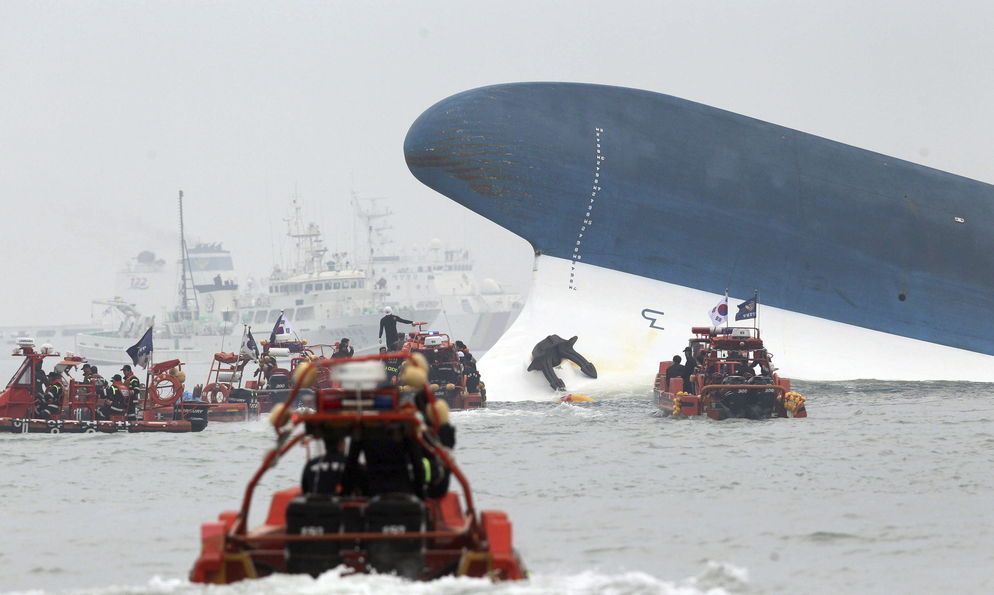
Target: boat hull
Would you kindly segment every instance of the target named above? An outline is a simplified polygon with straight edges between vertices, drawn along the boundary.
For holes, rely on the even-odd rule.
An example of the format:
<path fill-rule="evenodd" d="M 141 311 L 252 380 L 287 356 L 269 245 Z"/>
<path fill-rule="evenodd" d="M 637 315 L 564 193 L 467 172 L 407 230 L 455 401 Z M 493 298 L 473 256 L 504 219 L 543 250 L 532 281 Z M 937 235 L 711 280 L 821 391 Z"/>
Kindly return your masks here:
<path fill-rule="evenodd" d="M 137 433 L 154 432 L 181 433 L 201 431 L 206 427 L 206 423 L 197 423 L 185 420 L 171 421 L 89 421 L 67 420 L 52 420 L 25 418 L 0 417 L 0 432 L 13 433 L 45 433 L 49 434 L 70 433 Z"/>

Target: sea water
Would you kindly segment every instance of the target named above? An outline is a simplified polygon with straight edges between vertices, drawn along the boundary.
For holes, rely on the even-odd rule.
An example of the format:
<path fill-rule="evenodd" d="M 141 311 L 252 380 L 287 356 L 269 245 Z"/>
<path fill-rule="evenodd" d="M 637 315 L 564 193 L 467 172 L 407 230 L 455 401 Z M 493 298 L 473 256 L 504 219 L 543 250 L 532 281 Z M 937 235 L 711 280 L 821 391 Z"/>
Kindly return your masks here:
<path fill-rule="evenodd" d="M 794 384 L 807 398 L 808 418 L 755 421 L 668 418 L 657 414 L 647 394 L 602 394 L 598 403 L 492 402 L 486 410 L 455 413 L 458 461 L 470 481 L 478 509 L 504 509 L 513 523 L 514 543 L 531 573 L 526 582 L 495 584 L 479 579 L 444 579 L 428 584 L 407 583 L 390 576 L 340 577 L 334 570 L 318 578 L 282 575 L 211 590 L 188 582 L 187 575 L 199 552 L 199 524 L 240 505 L 246 483 L 273 442 L 273 430 L 263 422 L 212 424 L 203 432 L 190 434 L 0 435 L 0 591 L 115 593 L 740 593 L 981 593 L 994 591 L 994 386 L 989 384 L 854 381 Z M 304 454 L 295 452 L 267 475 L 257 491 L 249 525 L 261 524 L 272 492 L 298 482 Z"/>

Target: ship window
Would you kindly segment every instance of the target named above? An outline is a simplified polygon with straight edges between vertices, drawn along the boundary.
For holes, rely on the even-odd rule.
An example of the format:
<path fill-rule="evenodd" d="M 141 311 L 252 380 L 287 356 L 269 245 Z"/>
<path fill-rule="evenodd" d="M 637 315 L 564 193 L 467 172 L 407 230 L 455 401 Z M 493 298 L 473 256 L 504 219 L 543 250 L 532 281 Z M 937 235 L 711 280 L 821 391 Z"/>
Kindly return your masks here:
<path fill-rule="evenodd" d="M 297 309 L 297 321 L 309 320 L 314 318 L 314 306 L 309 306 Z"/>
<path fill-rule="evenodd" d="M 255 317 L 254 322 L 257 323 L 261 323 L 266 322 L 267 318 L 267 311 L 263 310 L 260 310 L 255 313 Z"/>
<path fill-rule="evenodd" d="M 271 310 L 269 314 L 268 320 L 275 323 L 280 315 L 281 312 L 278 310 Z"/>
<path fill-rule="evenodd" d="M 253 314 L 251 311 L 247 311 L 242 313 L 241 319 L 242 323 L 247 324 L 249 324 L 253 322 Z"/>
<path fill-rule="evenodd" d="M 312 291 L 314 287 L 313 284 L 307 283 L 309 284 L 305 284 L 304 288 L 304 292 L 306 293 Z"/>
<path fill-rule="evenodd" d="M 335 281 L 333 285 L 334 285 L 334 289 L 339 289 L 340 287 L 340 282 Z"/>
<path fill-rule="evenodd" d="M 222 313 L 222 317 L 225 322 L 231 322 L 234 320 L 235 316 L 236 313 L 232 311 L 225 311 L 223 312 Z"/>
<path fill-rule="evenodd" d="M 31 377 L 31 373 L 29 364 L 30 360 L 25 359 L 21 366 L 12 378 L 9 385 L 30 386 L 32 382 Z"/>
<path fill-rule="evenodd" d="M 364 288 L 364 280 L 360 280 L 359 282 L 359 286 L 360 288 Z"/>
<path fill-rule="evenodd" d="M 351 283 L 351 287 L 354 288 L 356 288 L 358 285 L 357 281 L 352 281 Z"/>
<path fill-rule="evenodd" d="M 284 316 L 286 321 L 287 320 L 288 321 L 293 319 L 294 311 L 296 311 L 292 308 L 289 308 L 284 311 Z"/>

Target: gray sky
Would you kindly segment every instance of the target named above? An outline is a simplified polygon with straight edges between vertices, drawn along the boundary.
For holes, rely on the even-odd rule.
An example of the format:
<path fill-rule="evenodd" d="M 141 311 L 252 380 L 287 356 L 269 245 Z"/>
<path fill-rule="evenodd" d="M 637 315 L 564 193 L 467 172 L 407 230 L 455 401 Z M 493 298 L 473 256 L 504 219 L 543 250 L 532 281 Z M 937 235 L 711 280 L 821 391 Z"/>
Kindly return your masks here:
<path fill-rule="evenodd" d="M 426 1 L 408 2 L 32 2 L 0 1 L 0 189 L 5 289 L 0 324 L 88 321 L 91 299 L 111 296 L 116 269 L 143 248 L 173 260 L 177 252 L 177 190 L 185 190 L 188 229 L 194 238 L 225 242 L 243 275 L 269 272 L 290 196 L 296 188 L 314 219 L 333 235 L 328 247 L 344 250 L 350 191 L 393 199 L 394 227 L 427 230 L 438 220 L 455 223 L 452 241 L 475 250 L 478 271 L 524 288 L 531 267 L 527 244 L 421 185 L 408 173 L 401 150 L 409 125 L 431 104 L 460 91 L 493 83 L 546 80 L 615 84 L 675 95 L 988 182 L 994 181 L 994 97 L 990 61 L 994 53 L 994 4 L 985 2 L 773 1 L 751 2 Z"/>

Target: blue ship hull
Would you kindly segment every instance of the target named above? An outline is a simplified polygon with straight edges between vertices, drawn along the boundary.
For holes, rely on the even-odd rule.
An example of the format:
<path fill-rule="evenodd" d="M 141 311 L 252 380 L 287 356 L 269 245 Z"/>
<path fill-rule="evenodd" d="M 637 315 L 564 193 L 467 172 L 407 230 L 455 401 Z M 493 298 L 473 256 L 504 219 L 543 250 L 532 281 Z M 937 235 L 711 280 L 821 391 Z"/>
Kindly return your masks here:
<path fill-rule="evenodd" d="M 994 356 L 994 339 L 988 321 L 994 306 L 994 186 L 678 98 L 635 89 L 571 83 L 519 83 L 480 88 L 455 95 L 429 108 L 411 127 L 404 145 L 409 170 L 423 183 L 529 241 L 537 253 L 712 293 L 750 296 L 758 288 L 763 304 L 823 319 Z"/>

